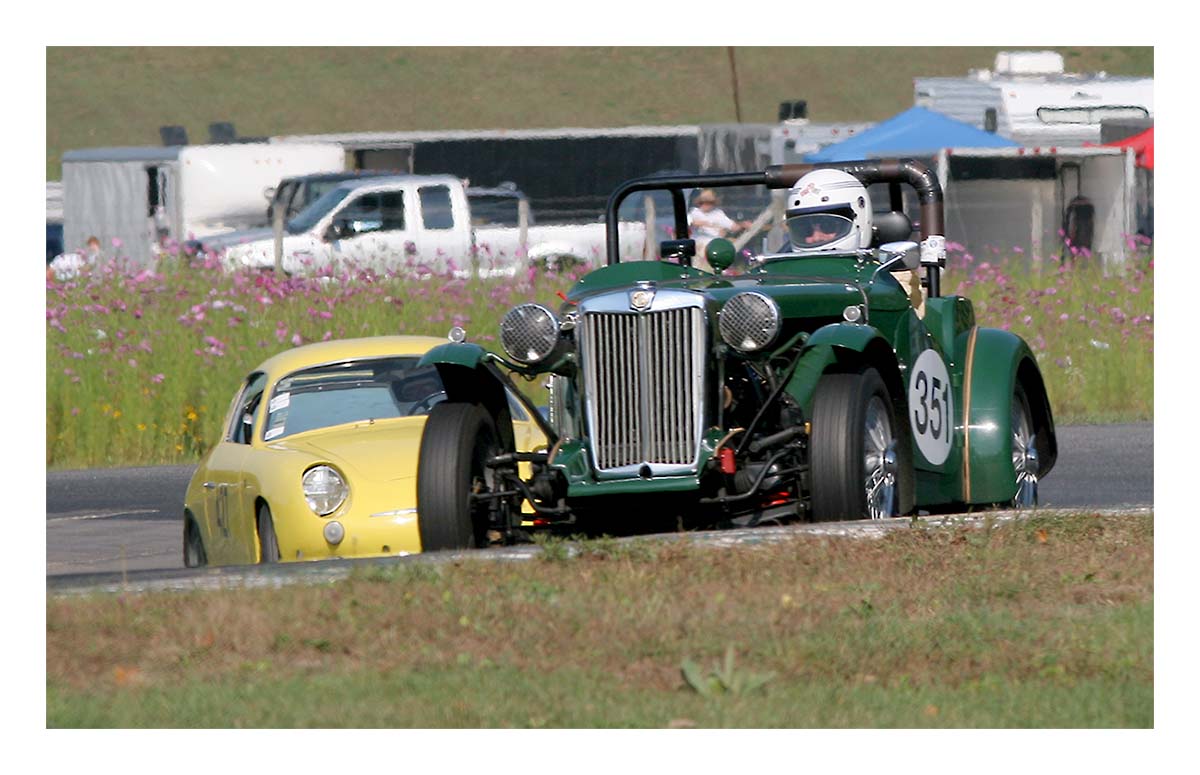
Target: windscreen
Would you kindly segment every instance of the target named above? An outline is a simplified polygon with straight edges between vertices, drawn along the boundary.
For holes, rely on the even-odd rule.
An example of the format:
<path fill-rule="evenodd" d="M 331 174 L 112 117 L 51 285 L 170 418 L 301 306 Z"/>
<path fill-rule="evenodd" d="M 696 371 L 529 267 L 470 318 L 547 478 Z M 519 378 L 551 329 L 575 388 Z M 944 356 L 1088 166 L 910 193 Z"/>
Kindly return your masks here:
<path fill-rule="evenodd" d="M 280 380 L 270 397 L 264 440 L 269 441 L 307 431 L 348 423 L 428 414 L 432 407 L 446 398 L 436 367 L 417 368 L 418 357 L 390 357 L 325 365 L 296 372 Z"/>
<path fill-rule="evenodd" d="M 336 207 L 350 194 L 353 189 L 349 187 L 333 188 L 321 196 L 292 219 L 287 222 L 287 231 L 291 234 L 300 234 L 308 231 L 314 227 L 325 215 Z"/>

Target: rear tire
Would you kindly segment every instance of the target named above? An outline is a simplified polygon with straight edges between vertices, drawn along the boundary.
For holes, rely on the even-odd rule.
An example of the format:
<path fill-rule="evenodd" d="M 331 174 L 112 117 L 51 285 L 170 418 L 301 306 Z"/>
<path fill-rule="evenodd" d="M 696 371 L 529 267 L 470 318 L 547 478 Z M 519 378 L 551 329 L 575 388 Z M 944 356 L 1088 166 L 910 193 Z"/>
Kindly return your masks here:
<path fill-rule="evenodd" d="M 207 566 L 207 559 L 199 529 L 196 523 L 190 516 L 185 516 L 183 555 L 184 566 L 190 568 Z"/>
<path fill-rule="evenodd" d="M 268 505 L 264 503 L 260 507 L 257 514 L 257 525 L 260 547 L 259 564 L 273 564 L 280 562 L 280 551 L 275 530 L 273 524 L 273 519 Z"/>
<path fill-rule="evenodd" d="M 1014 390 L 1011 409 L 1012 456 L 1015 481 L 1015 493 L 1010 505 L 1015 508 L 1036 508 L 1038 504 L 1038 476 L 1040 467 L 1034 423 L 1028 399 L 1022 385 L 1018 382 Z"/>
<path fill-rule="evenodd" d="M 420 448 L 417 479 L 418 526 L 423 551 L 479 547 L 487 544 L 487 508 L 472 504 L 471 493 L 495 489 L 494 473 L 484 465 L 486 459 L 502 453 L 501 444 L 494 420 L 481 405 L 444 401 L 434 406 L 425 425 Z"/>
<path fill-rule="evenodd" d="M 897 426 L 891 400 L 882 379 L 873 368 L 860 373 L 837 373 L 824 375 L 818 383 L 814 396 L 810 453 L 813 517 L 820 522 L 890 517 L 896 513 L 898 500 L 899 466 Z"/>

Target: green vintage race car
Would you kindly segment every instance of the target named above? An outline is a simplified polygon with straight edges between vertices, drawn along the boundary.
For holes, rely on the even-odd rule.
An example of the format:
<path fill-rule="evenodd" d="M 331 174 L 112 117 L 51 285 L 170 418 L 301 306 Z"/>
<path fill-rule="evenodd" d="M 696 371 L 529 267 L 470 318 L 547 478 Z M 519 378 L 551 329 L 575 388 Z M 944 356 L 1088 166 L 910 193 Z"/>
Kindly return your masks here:
<path fill-rule="evenodd" d="M 1038 481 L 1053 468 L 1057 451 L 1051 410 L 1037 362 L 1025 342 L 1007 331 L 977 327 L 970 299 L 939 294 L 945 251 L 941 189 L 935 176 L 918 161 L 906 159 L 815 165 L 781 165 L 757 172 L 644 178 L 624 183 L 610 198 L 607 209 L 608 264 L 582 277 L 557 311 L 535 304 L 521 304 L 503 318 L 500 335 L 504 356 L 458 339 L 427 352 L 421 363 L 436 365 L 448 394 L 426 422 L 419 458 L 417 492 L 423 549 L 458 548 L 517 540 L 530 525 L 569 525 L 607 532 L 682 525 L 756 524 L 765 520 L 850 520 L 958 510 L 981 505 L 1035 505 Z M 788 243 L 778 251 L 753 257 L 741 274 L 726 274 L 735 257 L 731 242 L 712 238 L 703 253 L 712 271 L 693 267 L 694 239 L 663 241 L 661 261 L 619 262 L 617 211 L 634 192 L 667 190 L 673 199 L 676 236 L 690 233 L 684 190 L 756 185 L 785 190 Z M 506 387 L 519 394 L 512 375 L 549 380 L 549 414 L 545 418 L 523 397 L 550 442 L 544 452 L 516 452 Z M 920 242 L 908 241 L 914 225 L 902 211 L 902 185 L 917 193 Z M 892 213 L 875 213 L 866 186 L 887 183 Z"/>

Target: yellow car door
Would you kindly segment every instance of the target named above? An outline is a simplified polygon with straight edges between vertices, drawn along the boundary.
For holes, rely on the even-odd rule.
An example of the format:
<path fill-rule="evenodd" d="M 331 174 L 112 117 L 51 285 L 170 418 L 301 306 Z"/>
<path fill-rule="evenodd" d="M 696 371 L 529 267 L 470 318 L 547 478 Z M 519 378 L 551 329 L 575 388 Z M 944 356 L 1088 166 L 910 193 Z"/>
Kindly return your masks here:
<path fill-rule="evenodd" d="M 257 561 L 254 533 L 256 516 L 252 499 L 246 497 L 245 472 L 248 459 L 253 452 L 251 443 L 254 426 L 267 381 L 266 373 L 256 372 L 249 376 L 240 394 L 228 428 L 209 456 L 206 474 L 202 483 L 207 524 L 212 544 L 211 560 L 215 562 L 238 563 L 252 563 Z"/>

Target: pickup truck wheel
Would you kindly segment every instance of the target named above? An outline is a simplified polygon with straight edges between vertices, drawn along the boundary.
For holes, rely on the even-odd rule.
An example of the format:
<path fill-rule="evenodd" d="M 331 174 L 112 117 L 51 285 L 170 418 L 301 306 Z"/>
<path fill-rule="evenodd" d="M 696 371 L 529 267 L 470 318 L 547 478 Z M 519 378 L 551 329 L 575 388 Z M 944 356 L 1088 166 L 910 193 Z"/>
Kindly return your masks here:
<path fill-rule="evenodd" d="M 812 487 L 812 509 L 815 519 L 823 521 L 835 520 L 876 519 L 893 516 L 897 508 L 898 463 L 896 425 L 892 404 L 882 379 L 873 368 L 859 373 L 836 373 L 823 376 L 817 386 L 814 397 L 810 451 Z"/>
<path fill-rule="evenodd" d="M 501 445 L 494 421 L 482 406 L 468 403 L 444 402 L 434 406 L 425 425 L 419 456 L 417 482 L 418 527 L 423 551 L 469 548 L 486 545 L 487 509 L 485 504 L 475 504 L 471 495 L 495 489 L 495 473 L 484 464 L 487 459 L 501 453 Z"/>
<path fill-rule="evenodd" d="M 259 508 L 257 514 L 257 529 L 260 547 L 259 564 L 271 564 L 278 563 L 280 559 L 280 551 L 271 513 L 268 505 L 264 503 Z"/>
<path fill-rule="evenodd" d="M 1038 505 L 1038 480 L 1039 462 L 1031 410 L 1023 386 L 1018 382 L 1015 388 L 1011 406 L 1012 457 L 1015 479 L 1015 492 L 1011 505 L 1017 508 L 1032 508 Z"/>
<path fill-rule="evenodd" d="M 207 559 L 199 529 L 189 513 L 185 518 L 183 556 L 185 567 L 202 567 L 207 565 Z"/>

